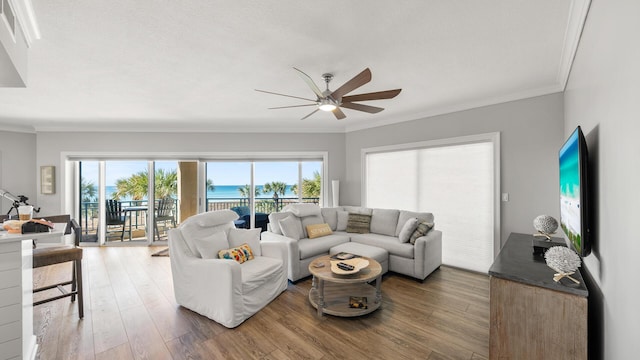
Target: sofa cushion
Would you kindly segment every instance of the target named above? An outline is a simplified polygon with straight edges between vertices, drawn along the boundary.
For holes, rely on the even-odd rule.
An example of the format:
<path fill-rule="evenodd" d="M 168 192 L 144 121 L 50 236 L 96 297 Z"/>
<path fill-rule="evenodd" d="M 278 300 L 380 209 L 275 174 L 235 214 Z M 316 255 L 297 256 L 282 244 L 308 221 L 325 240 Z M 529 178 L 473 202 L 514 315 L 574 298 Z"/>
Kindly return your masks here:
<path fill-rule="evenodd" d="M 321 208 L 321 213 L 325 223 L 329 224 L 330 227 L 332 231 L 336 231 L 337 225 L 337 213 L 338 209 L 336 208 Z"/>
<path fill-rule="evenodd" d="M 281 228 L 279 224 L 279 221 L 293 214 L 290 212 L 285 212 L 287 211 L 283 212 L 273 212 L 270 214 L 268 216 L 269 223 L 271 232 L 275 233 L 279 235 L 283 235 Z"/>
<path fill-rule="evenodd" d="M 411 211 L 401 210 L 399 216 L 395 236 L 398 236 L 403 227 L 407 220 L 411 218 L 418 218 L 419 221 L 423 221 L 434 222 L 434 218 L 432 213 L 424 212 L 415 212 Z"/>
<path fill-rule="evenodd" d="M 400 242 L 403 243 L 409 242 L 411 236 L 414 232 L 418 226 L 419 222 L 420 221 L 416 218 L 410 218 L 404 225 L 399 235 L 398 236 Z"/>
<path fill-rule="evenodd" d="M 293 215 L 291 215 L 279 221 L 280 227 L 284 236 L 297 240 L 301 239 L 303 236 L 302 226 L 300 222 L 299 218 Z"/>
<path fill-rule="evenodd" d="M 373 209 L 371 219 L 370 232 L 385 235 L 392 236 L 396 236 L 395 232 L 398 224 L 399 210 L 391 209 Z"/>
<path fill-rule="evenodd" d="M 299 253 L 300 259 L 304 259 L 323 254 L 328 254 L 330 248 L 331 248 L 342 243 L 349 242 L 349 238 L 348 236 L 332 234 L 332 235 L 325 236 L 317 239 L 300 239 L 298 242 Z"/>
<path fill-rule="evenodd" d="M 407 243 L 400 243 L 396 237 L 371 233 L 369 234 L 355 234 L 351 236 L 351 241 L 372 246 L 376 246 L 385 249 L 391 254 L 411 259 L 414 258 L 414 245 Z"/>
<path fill-rule="evenodd" d="M 337 218 L 336 231 L 346 231 L 347 226 L 348 222 L 349 213 L 346 211 L 337 210 Z"/>
<path fill-rule="evenodd" d="M 358 214 L 371 215 L 372 215 L 372 209 L 368 208 L 361 207 L 357 206 L 343 206 L 344 210 L 350 213 Z"/>
<path fill-rule="evenodd" d="M 261 228 L 247 229 L 241 229 L 231 228 L 227 236 L 229 247 L 237 247 L 245 243 L 249 245 L 253 251 L 253 255 L 259 256 L 261 255 L 260 242 L 260 238 Z"/>
<path fill-rule="evenodd" d="M 301 238 L 305 238 L 309 237 L 306 228 L 309 225 L 321 224 L 325 222 L 324 221 L 321 215 L 311 215 L 309 216 L 305 216 L 300 218 L 300 222 L 302 226 L 302 233 Z"/>
<path fill-rule="evenodd" d="M 319 206 L 315 204 L 311 203 L 293 203 L 295 204 L 290 204 L 286 206 L 281 210 L 288 211 L 299 217 L 302 217 L 314 215 L 321 215 L 321 210 Z"/>
<path fill-rule="evenodd" d="M 425 235 L 432 229 L 433 229 L 434 225 L 433 223 L 425 221 L 421 221 L 418 225 L 416 229 L 410 237 L 410 240 L 409 240 L 411 244 L 415 244 L 416 240 L 420 237 L 424 236 Z"/>
<path fill-rule="evenodd" d="M 241 264 L 247 261 L 255 259 L 251 247 L 247 244 L 243 244 L 243 245 L 236 247 L 219 251 L 218 255 L 219 259 L 234 260 Z"/>
<path fill-rule="evenodd" d="M 370 232 L 371 216 L 370 215 L 358 214 L 349 213 L 349 214 L 346 232 L 351 233 L 360 233 L 362 234 Z"/>
<path fill-rule="evenodd" d="M 283 264 L 282 260 L 260 256 L 256 256 L 254 260 L 246 262 L 241 265 L 241 273 L 243 294 L 247 294 L 253 290 L 260 287 L 264 284 L 277 280 L 280 275 L 283 271 Z"/>
<path fill-rule="evenodd" d="M 223 230 L 205 237 L 192 239 L 198 252 L 193 254 L 204 259 L 217 259 L 220 250 L 228 249 L 230 246 L 226 234 Z"/>
<path fill-rule="evenodd" d="M 332 231 L 329 225 L 330 224 L 325 223 L 323 224 L 318 224 L 308 225 L 307 224 L 306 229 L 308 236 L 308 238 L 313 239 L 333 234 L 332 233 Z"/>

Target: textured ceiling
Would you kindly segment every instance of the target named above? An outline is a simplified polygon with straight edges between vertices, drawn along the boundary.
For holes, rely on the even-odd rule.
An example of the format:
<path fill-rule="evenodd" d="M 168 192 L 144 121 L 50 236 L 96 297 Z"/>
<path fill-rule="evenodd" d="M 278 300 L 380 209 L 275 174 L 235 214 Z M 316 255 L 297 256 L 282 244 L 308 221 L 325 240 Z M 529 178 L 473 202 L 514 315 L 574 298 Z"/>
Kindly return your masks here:
<path fill-rule="evenodd" d="M 321 131 L 342 132 L 544 94 L 563 91 L 589 0 L 541 0 L 339 1 L 180 1 L 136 0 L 88 1 L 33 0 L 42 38 L 31 44 L 27 88 L 0 88 L 0 127 L 42 131 L 86 130 L 153 131 Z M 373 74 L 372 81 L 351 94 L 398 88 L 404 89 L 396 99 L 365 102 L 386 109 L 379 114 L 370 114 L 344 109 L 347 118 L 339 121 L 329 113 L 319 112 L 301 121 L 313 108 L 271 110 L 267 107 L 303 104 L 300 100 L 254 92 L 255 88 L 304 97 L 315 97 L 291 67 L 302 69 L 323 89 L 321 74 L 328 72 L 336 75 L 330 86 L 333 90 L 368 66 Z"/>

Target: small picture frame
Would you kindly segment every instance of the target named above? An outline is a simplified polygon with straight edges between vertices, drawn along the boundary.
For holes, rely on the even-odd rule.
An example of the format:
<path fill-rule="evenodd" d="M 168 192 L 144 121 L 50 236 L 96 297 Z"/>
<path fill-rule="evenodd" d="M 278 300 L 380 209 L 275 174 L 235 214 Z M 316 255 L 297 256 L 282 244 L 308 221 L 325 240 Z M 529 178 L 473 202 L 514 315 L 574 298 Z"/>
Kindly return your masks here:
<path fill-rule="evenodd" d="M 41 166 L 40 170 L 41 174 L 41 193 L 46 195 L 55 194 L 55 166 Z"/>

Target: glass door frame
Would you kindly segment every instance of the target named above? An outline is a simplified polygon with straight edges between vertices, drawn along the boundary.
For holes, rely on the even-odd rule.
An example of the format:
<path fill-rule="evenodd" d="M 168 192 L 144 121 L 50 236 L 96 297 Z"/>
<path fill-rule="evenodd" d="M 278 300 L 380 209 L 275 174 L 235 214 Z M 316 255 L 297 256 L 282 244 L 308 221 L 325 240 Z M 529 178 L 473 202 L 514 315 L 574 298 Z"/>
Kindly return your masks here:
<path fill-rule="evenodd" d="M 105 206 L 103 201 L 106 195 L 104 161 L 122 161 L 133 160 L 149 162 L 149 196 L 155 197 L 151 179 L 155 176 L 153 165 L 154 161 L 166 160 L 187 161 L 193 161 L 198 163 L 197 185 L 198 201 L 198 213 L 206 212 L 206 165 L 207 161 L 226 160 L 251 161 L 322 161 L 322 185 L 320 199 L 320 204 L 329 204 L 328 190 L 330 175 L 328 161 L 328 151 L 295 151 L 273 152 L 186 152 L 182 153 L 178 152 L 167 153 L 163 152 L 103 152 L 81 151 L 63 151 L 60 156 L 61 162 L 60 180 L 62 184 L 60 194 L 60 211 L 71 214 L 73 218 L 80 218 L 80 171 L 77 161 L 97 161 L 101 163 L 100 174 L 98 188 L 99 199 L 100 223 L 104 224 L 104 216 Z M 154 226 L 149 226 L 146 245 L 161 244 L 165 241 L 154 242 Z M 98 236 L 98 245 L 104 245 L 105 233 L 105 227 L 101 226 Z M 152 225 L 155 217 L 154 211 L 148 211 L 147 222 Z M 302 184 L 302 175 L 299 171 L 299 184 Z M 254 222 L 255 209 L 252 209 L 252 222 Z M 253 172 L 251 187 L 255 187 Z M 300 191 L 299 200 L 302 196 Z"/>

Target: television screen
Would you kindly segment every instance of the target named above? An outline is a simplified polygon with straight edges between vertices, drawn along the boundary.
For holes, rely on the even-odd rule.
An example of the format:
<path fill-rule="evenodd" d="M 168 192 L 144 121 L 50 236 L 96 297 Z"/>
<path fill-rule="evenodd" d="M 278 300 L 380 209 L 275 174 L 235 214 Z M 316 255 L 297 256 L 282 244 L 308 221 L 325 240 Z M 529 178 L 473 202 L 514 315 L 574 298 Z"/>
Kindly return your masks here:
<path fill-rule="evenodd" d="M 588 234 L 587 225 L 586 188 L 587 174 L 586 170 L 587 158 L 586 142 L 579 126 L 569 137 L 560 150 L 559 155 L 560 190 L 560 217 L 561 227 L 578 254 L 585 256 L 589 249 L 587 236 Z"/>

